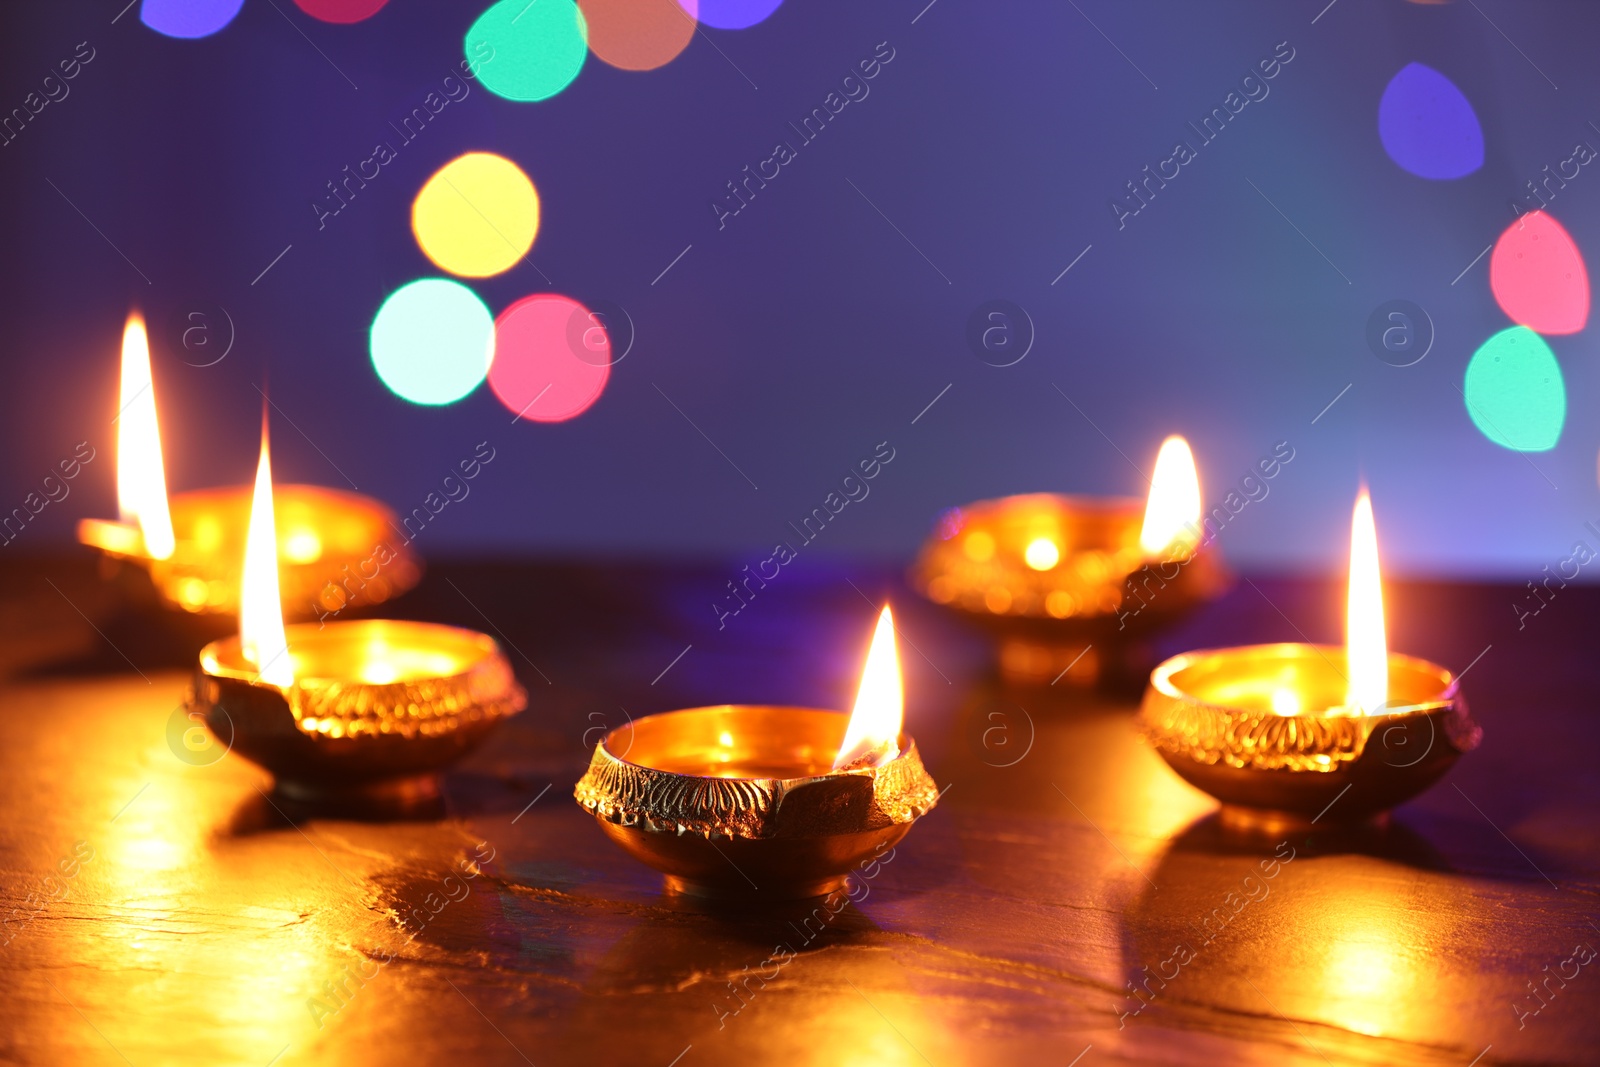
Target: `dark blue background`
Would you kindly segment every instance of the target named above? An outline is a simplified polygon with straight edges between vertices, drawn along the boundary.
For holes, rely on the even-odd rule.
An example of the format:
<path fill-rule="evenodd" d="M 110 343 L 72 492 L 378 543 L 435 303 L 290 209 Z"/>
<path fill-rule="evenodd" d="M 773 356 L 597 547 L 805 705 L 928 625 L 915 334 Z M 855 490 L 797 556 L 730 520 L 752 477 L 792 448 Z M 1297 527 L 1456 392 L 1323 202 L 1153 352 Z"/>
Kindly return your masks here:
<path fill-rule="evenodd" d="M 591 57 L 569 90 L 541 104 L 511 104 L 475 86 L 319 233 L 311 201 L 461 59 L 461 36 L 487 3 L 398 0 L 361 25 L 323 25 L 283 0 L 248 0 L 234 24 L 207 40 L 167 40 L 120 11 L 126 0 L 4 6 L 0 111 L 9 111 L 84 40 L 97 56 L 0 156 L 3 358 L 0 368 L 0 501 L 8 511 L 82 438 L 101 456 L 11 549 L 65 542 L 76 517 L 114 514 L 113 439 L 118 335 L 130 303 L 148 312 L 171 487 L 246 481 L 254 467 L 259 384 L 271 379 L 278 477 L 356 487 L 408 511 L 485 438 L 499 457 L 418 541 L 424 553 L 767 553 L 880 440 L 898 456 L 810 550 L 909 554 L 940 507 L 1019 490 L 1142 493 L 1140 474 L 1169 430 L 1191 437 L 1211 502 L 1281 439 L 1297 457 L 1223 534 L 1224 551 L 1243 564 L 1342 569 L 1352 495 L 1367 478 L 1391 571 L 1532 575 L 1599 519 L 1590 331 L 1551 340 L 1567 378 L 1569 422 L 1555 451 L 1527 457 L 1489 445 L 1468 420 L 1458 388 L 1470 352 L 1507 322 L 1487 290 L 1487 258 L 1450 283 L 1512 221 L 1508 200 L 1581 138 L 1600 146 L 1592 4 L 1354 0 L 1293 2 L 1030 2 L 795 0 L 749 31 L 706 30 L 675 63 L 651 73 L 620 72 Z M 567 425 L 518 425 L 484 387 L 453 408 L 413 407 L 386 392 L 369 365 L 365 331 L 384 296 L 432 269 L 409 233 L 409 202 L 432 170 L 469 148 L 515 159 L 539 186 L 545 215 L 531 257 L 502 277 L 471 283 L 496 312 L 525 293 L 550 289 L 627 308 L 639 337 L 597 405 Z M 1485 167 L 1458 182 L 1426 182 L 1395 167 L 1378 143 L 1375 109 L 1388 78 L 1413 59 L 1443 70 L 1475 104 L 1486 135 Z M 1296 56 L 1224 133 L 1119 232 L 1107 202 L 1286 40 Z M 885 40 L 896 53 L 870 88 L 720 232 L 709 203 Z M 1369 312 L 1393 297 L 1420 303 L 1438 336 L 1422 363 L 1399 369 L 1377 360 L 1362 337 Z M 1012 368 L 981 363 L 964 340 L 969 314 L 992 297 L 1022 305 L 1038 328 L 1033 352 Z M 210 368 L 188 366 L 178 339 L 185 312 L 221 305 L 237 325 L 234 351 Z M 1582 172 L 1551 208 L 1585 250 L 1600 248 L 1600 176 Z M 661 394 L 666 393 L 760 489 L 754 489 Z"/>

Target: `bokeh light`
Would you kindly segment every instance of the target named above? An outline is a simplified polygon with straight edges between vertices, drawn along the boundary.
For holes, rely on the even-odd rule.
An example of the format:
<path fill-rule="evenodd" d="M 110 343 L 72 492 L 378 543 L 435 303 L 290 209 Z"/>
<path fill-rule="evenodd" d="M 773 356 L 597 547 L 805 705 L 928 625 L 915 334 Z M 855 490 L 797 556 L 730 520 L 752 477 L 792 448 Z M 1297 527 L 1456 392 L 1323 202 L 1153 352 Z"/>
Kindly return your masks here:
<path fill-rule="evenodd" d="M 485 304 L 466 286 L 448 279 L 416 279 L 387 297 L 374 318 L 370 336 L 371 357 L 378 376 L 394 394 L 415 404 L 442 405 L 462 399 L 484 380 L 494 355 L 495 324 Z"/>
<path fill-rule="evenodd" d="M 167 36 L 186 39 L 202 38 L 218 32 L 230 23 L 242 8 L 243 0 L 142 0 L 139 19 L 148 27 Z"/>
<path fill-rule="evenodd" d="M 343 24 L 360 22 L 374 15 L 387 4 L 389 0 L 295 0 L 296 5 L 305 13 L 324 22 Z"/>
<path fill-rule="evenodd" d="M 1029 542 L 1024 551 L 1024 560 L 1028 567 L 1037 571 L 1047 571 L 1055 567 L 1060 559 L 1060 551 L 1055 541 L 1048 537 L 1040 537 Z"/>
<path fill-rule="evenodd" d="M 1520 452 L 1547 451 L 1557 443 L 1565 421 L 1566 392 L 1559 366 L 1547 343 L 1536 333 L 1522 326 L 1515 326 L 1496 333 L 1475 352 L 1468 364 L 1463 391 L 1468 412 L 1478 429 L 1493 443 Z"/>
<path fill-rule="evenodd" d="M 1479 170 L 1484 160 L 1484 135 L 1472 105 L 1449 78 L 1424 64 L 1411 62 L 1389 81 L 1380 101 L 1378 115 L 1379 135 L 1386 152 L 1396 164 L 1413 175 L 1432 180 L 1458 179 Z"/>
<path fill-rule="evenodd" d="M 698 0 L 577 0 L 587 28 L 588 49 L 598 58 L 619 69 L 640 71 L 656 69 L 676 58 L 689 44 L 697 27 Z"/>
<path fill-rule="evenodd" d="M 783 0 L 677 0 L 685 10 L 695 14 L 702 24 L 721 29 L 743 29 L 761 22 L 771 15 L 781 4 Z"/>
<path fill-rule="evenodd" d="M 423 252 L 441 269 L 460 276 L 485 277 L 501 273 L 516 264 L 530 250 L 539 226 L 540 206 L 537 190 L 524 172 L 513 162 L 492 153 L 474 152 L 457 157 L 433 174 L 416 196 L 412 212 L 412 229 Z"/>
<path fill-rule="evenodd" d="M 586 23 L 574 0 L 499 0 L 474 22 L 465 37 L 465 52 L 470 61 L 480 62 L 479 79 L 486 89 L 507 99 L 518 101 L 540 101 L 563 91 L 577 76 L 588 52 Z"/>
<path fill-rule="evenodd" d="M 1541 210 L 1525 214 L 1503 231 L 1494 248 L 1490 261 L 1490 284 L 1497 303 L 1510 319 L 1542 334 L 1572 334 L 1584 328 L 1590 306 L 1590 291 L 1585 264 L 1576 243 L 1556 220 Z"/>
<path fill-rule="evenodd" d="M 539 293 L 522 298 L 504 310 L 495 322 L 495 356 L 488 375 L 490 387 L 503 404 L 515 415 L 537 422 L 562 422 L 586 411 L 599 397 L 610 377 L 610 337 L 582 303 L 555 293 Z"/>

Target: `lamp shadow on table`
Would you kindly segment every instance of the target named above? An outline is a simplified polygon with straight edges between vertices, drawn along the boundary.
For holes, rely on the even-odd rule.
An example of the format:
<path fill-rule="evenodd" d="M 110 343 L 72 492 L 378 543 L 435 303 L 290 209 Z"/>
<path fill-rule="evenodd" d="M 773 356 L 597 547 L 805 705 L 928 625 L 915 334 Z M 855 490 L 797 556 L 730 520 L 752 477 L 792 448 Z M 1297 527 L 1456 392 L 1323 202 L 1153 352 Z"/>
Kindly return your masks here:
<path fill-rule="evenodd" d="M 311 799 L 286 793 L 276 788 L 264 791 L 255 791 L 242 798 L 223 825 L 223 833 L 230 838 L 247 838 L 255 835 L 296 828 L 310 820 L 325 819 L 376 824 L 437 822 L 449 815 L 445 798 L 441 795 L 412 798 L 369 797 L 356 795 Z"/>
<path fill-rule="evenodd" d="M 586 992 L 607 994 L 633 992 L 642 984 L 668 989 L 707 981 L 736 1010 L 739 1004 L 724 987 L 744 986 L 746 996 L 773 981 L 792 963 L 825 950 L 870 944 L 880 939 L 881 929 L 842 893 L 834 897 L 740 906 L 685 897 L 663 897 L 596 962 L 585 983 Z"/>

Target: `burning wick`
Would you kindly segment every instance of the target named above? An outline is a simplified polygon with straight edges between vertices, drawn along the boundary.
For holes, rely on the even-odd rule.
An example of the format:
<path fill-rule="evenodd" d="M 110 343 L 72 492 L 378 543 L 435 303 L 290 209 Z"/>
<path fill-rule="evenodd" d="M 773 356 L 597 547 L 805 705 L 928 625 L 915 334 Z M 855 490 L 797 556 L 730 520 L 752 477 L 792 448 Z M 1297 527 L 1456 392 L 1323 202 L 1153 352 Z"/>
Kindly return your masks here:
<path fill-rule="evenodd" d="M 903 692 L 891 613 L 887 604 L 880 614 L 862 674 L 856 700 L 833 770 L 851 770 L 881 766 L 899 756 L 898 738 L 903 720 Z"/>
<path fill-rule="evenodd" d="M 269 445 L 265 413 L 263 412 L 261 446 L 252 502 L 243 564 L 240 604 L 240 636 L 244 657 L 257 667 L 260 681 L 283 689 L 293 684 L 293 669 L 287 646 L 281 609 Z"/>
<path fill-rule="evenodd" d="M 1347 659 L 1348 681 L 1346 702 L 1351 714 L 1382 714 L 1388 702 L 1388 660 L 1382 589 L 1375 524 L 1370 496 L 1364 487 L 1358 497 L 1352 516 L 1351 551 L 1347 592 Z"/>
<path fill-rule="evenodd" d="M 1171 559 L 1186 559 L 1196 551 L 1200 540 L 1200 523 L 1203 507 L 1197 470 L 1192 451 L 1184 437 L 1173 435 L 1166 438 L 1160 447 L 1152 476 L 1140 538 L 1140 547 L 1148 557 L 1155 558 L 1170 554 Z"/>

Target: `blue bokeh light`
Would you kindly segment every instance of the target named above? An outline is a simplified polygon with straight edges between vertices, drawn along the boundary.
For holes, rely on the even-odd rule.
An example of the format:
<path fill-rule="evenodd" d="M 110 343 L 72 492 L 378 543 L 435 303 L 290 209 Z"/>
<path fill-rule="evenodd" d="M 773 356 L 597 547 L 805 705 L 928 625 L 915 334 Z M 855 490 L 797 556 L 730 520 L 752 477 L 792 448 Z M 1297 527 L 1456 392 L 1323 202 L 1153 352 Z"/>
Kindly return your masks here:
<path fill-rule="evenodd" d="M 1396 164 L 1413 175 L 1432 180 L 1455 180 L 1477 171 L 1484 162 L 1484 141 L 1482 128 L 1470 102 L 1449 78 L 1424 64 L 1411 62 L 1390 80 L 1381 98 L 1378 113 L 1379 135 L 1386 152 Z"/>

